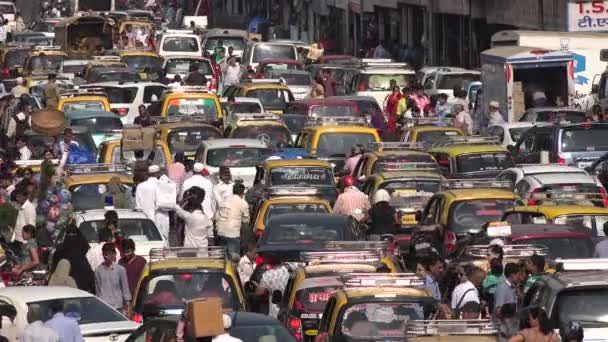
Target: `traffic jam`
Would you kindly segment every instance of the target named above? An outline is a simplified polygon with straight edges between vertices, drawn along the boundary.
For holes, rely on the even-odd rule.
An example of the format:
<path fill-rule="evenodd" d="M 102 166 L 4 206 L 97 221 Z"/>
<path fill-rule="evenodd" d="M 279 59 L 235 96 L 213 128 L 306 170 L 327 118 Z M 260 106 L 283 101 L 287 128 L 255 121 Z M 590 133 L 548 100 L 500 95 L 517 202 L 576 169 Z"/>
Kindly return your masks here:
<path fill-rule="evenodd" d="M 0 46 L 0 128 L 0 341 L 138 341 L 171 342 L 212 341 L 271 342 L 506 341 L 513 342 L 608 341 L 608 125 L 600 104 L 583 109 L 575 99 L 574 55 L 566 49 L 501 45 L 479 52 L 480 68 L 470 69 L 451 66 L 415 66 L 393 57 L 381 42 L 369 53 L 358 56 L 338 54 L 318 43 L 283 38 L 232 25 L 200 15 L 187 15 L 180 1 L 115 1 L 125 8 L 100 11 L 74 9 L 69 1 L 44 3 L 40 18 L 25 24 L 13 2 L 0 1 L 5 39 Z M 605 78 L 598 88 L 592 92 L 605 92 Z"/>

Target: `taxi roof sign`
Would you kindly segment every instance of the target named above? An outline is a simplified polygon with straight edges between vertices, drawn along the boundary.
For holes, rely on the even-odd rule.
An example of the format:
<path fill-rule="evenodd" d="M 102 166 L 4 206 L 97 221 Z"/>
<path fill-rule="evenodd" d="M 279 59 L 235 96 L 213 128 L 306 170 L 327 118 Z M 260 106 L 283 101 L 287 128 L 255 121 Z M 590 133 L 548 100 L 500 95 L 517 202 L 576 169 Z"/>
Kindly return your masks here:
<path fill-rule="evenodd" d="M 392 287 L 415 286 L 420 286 L 424 285 L 424 279 L 415 273 L 352 273 L 341 276 L 346 288 L 347 287 Z"/>
<path fill-rule="evenodd" d="M 604 258 L 584 259 L 563 259 L 559 258 L 555 260 L 556 266 L 557 271 L 570 271 L 603 270 L 608 270 L 608 259 Z"/>
<path fill-rule="evenodd" d="M 460 319 L 456 320 L 409 320 L 406 324 L 406 335 L 438 335 L 442 336 L 457 335 L 495 335 L 499 332 L 496 324 L 489 320 L 465 320 Z"/>
<path fill-rule="evenodd" d="M 285 84 L 285 80 L 283 79 L 273 79 L 265 78 L 263 79 L 249 79 L 244 82 L 247 82 L 253 84 L 268 84 L 283 85 Z"/>
<path fill-rule="evenodd" d="M 501 143 L 498 137 L 472 136 L 446 136 L 436 143 L 431 146 L 436 147 L 440 147 L 456 145 L 500 145 Z"/>
<path fill-rule="evenodd" d="M 423 144 L 418 142 L 374 142 L 366 144 L 370 150 L 377 151 L 391 151 L 412 150 L 422 150 L 425 148 Z"/>
<path fill-rule="evenodd" d="M 493 222 L 489 223 L 489 224 L 486 231 L 486 235 L 491 238 L 506 237 L 511 236 L 512 232 L 510 223 L 505 221 L 501 222 Z"/>
<path fill-rule="evenodd" d="M 150 261 L 155 261 L 172 259 L 195 258 L 225 259 L 225 251 L 224 247 L 218 247 L 186 248 L 175 247 L 167 248 L 152 248 L 149 255 Z"/>
<path fill-rule="evenodd" d="M 509 258 L 528 257 L 534 255 L 540 255 L 544 256 L 548 255 L 549 250 L 546 246 L 532 245 L 503 245 L 502 248 L 504 252 L 504 257 Z M 471 245 L 465 247 L 464 254 L 474 257 L 485 258 L 491 245 Z"/>
<path fill-rule="evenodd" d="M 280 117 L 276 114 L 272 113 L 237 113 L 233 114 L 233 121 L 239 122 L 248 121 L 259 121 L 263 120 L 268 121 L 280 121 Z"/>
<path fill-rule="evenodd" d="M 348 263 L 346 264 L 361 262 L 376 262 L 380 260 L 382 256 L 381 251 L 365 250 L 352 250 L 350 251 L 325 251 L 305 252 L 301 254 L 302 261 L 312 264 L 331 263 Z"/>
<path fill-rule="evenodd" d="M 486 188 L 507 189 L 512 189 L 512 184 L 510 181 L 502 180 L 475 179 L 450 179 L 446 181 L 447 188 L 456 189 L 461 189 L 482 188 Z"/>

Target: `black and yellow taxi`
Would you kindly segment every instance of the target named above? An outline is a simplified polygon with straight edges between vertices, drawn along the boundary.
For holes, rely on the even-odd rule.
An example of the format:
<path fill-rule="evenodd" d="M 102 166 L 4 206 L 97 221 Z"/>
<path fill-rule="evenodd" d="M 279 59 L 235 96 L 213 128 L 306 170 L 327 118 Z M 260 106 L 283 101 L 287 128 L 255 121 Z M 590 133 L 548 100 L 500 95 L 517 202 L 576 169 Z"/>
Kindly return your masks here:
<path fill-rule="evenodd" d="M 84 88 L 82 89 L 66 89 L 60 91 L 60 98 L 57 109 L 64 112 L 68 116 L 74 112 L 88 111 L 109 112 L 112 110 L 111 109 L 108 96 L 103 89 L 97 88 Z"/>
<path fill-rule="evenodd" d="M 50 73 L 60 74 L 64 60 L 68 58 L 67 54 L 58 47 L 44 47 L 38 46 L 33 48 L 24 63 L 23 70 L 23 76 L 28 87 L 33 85 L 37 81 L 46 81 Z"/>
<path fill-rule="evenodd" d="M 133 163 L 136 160 L 135 151 L 131 151 L 123 150 L 121 140 L 117 140 L 104 141 L 99 145 L 98 162 L 102 164 L 111 165 L 124 163 L 129 164 Z M 173 157 L 167 143 L 160 139 L 157 139 L 153 150 L 144 150 L 142 160 L 148 160 L 152 163 L 158 165 L 162 168 L 173 163 Z"/>
<path fill-rule="evenodd" d="M 236 85 L 231 85 L 226 88 L 223 93 L 223 97 L 249 97 L 259 99 L 265 110 L 267 110 L 277 114 L 282 114 L 286 109 L 289 103 L 294 101 L 294 97 L 288 86 L 284 84 L 279 80 L 269 79 L 255 79 Z"/>
<path fill-rule="evenodd" d="M 402 141 L 408 143 L 416 143 L 421 144 L 427 148 L 432 146 L 437 143 L 450 139 L 452 137 L 461 137 L 465 134 L 458 128 L 446 126 L 439 126 L 432 124 L 425 124 L 419 121 L 415 126 L 406 128 L 402 133 Z"/>
<path fill-rule="evenodd" d="M 436 164 L 434 158 L 429 153 L 425 151 L 423 145 L 415 143 L 406 143 L 382 142 L 380 143 L 371 143 L 364 147 L 367 152 L 363 154 L 355 167 L 353 175 L 358 179 L 362 180 L 374 174 L 386 171 L 388 169 L 394 169 L 395 165 L 399 165 L 406 168 L 411 164 L 423 163 Z"/>
<path fill-rule="evenodd" d="M 342 277 L 344 288 L 335 291 L 325 307 L 319 327 L 319 333 L 315 341 L 320 342 L 367 341 L 404 341 L 406 332 L 406 320 L 424 320 L 429 318 L 436 309 L 436 301 L 428 291 L 422 287 L 424 283 L 423 279 L 417 275 L 410 273 L 352 273 Z"/>
<path fill-rule="evenodd" d="M 261 198 L 301 197 L 318 198 L 326 200 L 333 205 L 338 195 L 333 172 L 330 164 L 321 160 L 313 159 L 296 159 L 292 160 L 270 160 L 266 161 L 257 167 L 256 174 L 254 181 L 254 189 L 259 193 Z"/>
<path fill-rule="evenodd" d="M 82 74 L 83 79 L 87 80 L 94 70 L 99 69 L 103 69 L 112 67 L 117 68 L 127 68 L 127 64 L 121 60 L 119 56 L 93 56 L 91 61 L 86 65 L 83 71 L 83 76 Z"/>
<path fill-rule="evenodd" d="M 127 208 L 120 208 L 123 209 L 131 208 L 132 201 L 128 201 L 131 196 L 133 184 L 133 180 L 125 165 L 119 164 L 112 165 L 98 164 L 89 164 L 81 165 L 75 164 L 66 167 L 67 176 L 64 179 L 64 185 L 72 193 L 72 202 L 75 210 L 79 211 L 83 210 L 100 209 L 104 209 L 104 194 L 110 190 L 109 188 L 114 186 L 120 188 L 112 191 L 120 190 L 129 204 Z"/>
<path fill-rule="evenodd" d="M 120 60 L 126 64 L 130 68 L 137 71 L 142 79 L 147 79 L 148 74 L 161 70 L 163 65 L 164 59 L 157 54 L 156 52 L 139 50 L 133 50 L 129 51 L 123 51 L 119 53 Z"/>
<path fill-rule="evenodd" d="M 256 139 L 269 146 L 287 146 L 291 144 L 291 134 L 285 123 L 281 120 L 279 116 L 271 113 L 263 114 L 251 113 L 253 114 L 243 113 L 233 114 L 231 122 L 227 124 L 223 135 L 227 138 L 233 138 Z"/>
<path fill-rule="evenodd" d="M 603 226 L 608 220 L 608 208 L 604 208 L 592 206 L 574 205 L 538 205 L 536 206 L 521 206 L 510 209 L 503 215 L 503 221 L 507 221 L 511 224 L 550 224 L 565 225 L 578 228 L 585 228 L 590 230 L 592 236 L 597 237 L 603 235 Z"/>
<path fill-rule="evenodd" d="M 165 91 L 161 99 L 161 118 L 168 118 L 179 117 L 183 118 L 192 117 L 196 117 L 199 119 L 203 119 L 207 122 L 218 125 L 221 123 L 223 116 L 222 108 L 218 98 L 213 92 L 209 91 L 206 87 L 192 86 L 184 86 L 180 87 L 172 87 Z"/>
<path fill-rule="evenodd" d="M 376 129 L 368 127 L 367 121 L 363 119 L 347 117 L 319 117 L 315 118 L 310 118 L 302 129 L 296 140 L 295 146 L 299 148 L 307 149 L 311 155 L 321 160 L 325 160 L 331 164 L 336 172 L 344 169 L 345 159 L 350 153 L 352 147 L 356 145 L 366 146 L 370 143 L 377 143 L 381 140 Z"/>
<path fill-rule="evenodd" d="M 173 157 L 177 154 L 183 154 L 186 159 L 193 161 L 201 142 L 208 140 L 222 138 L 222 133 L 217 127 L 207 123 L 205 117 L 199 120 L 195 117 L 191 118 L 169 118 L 162 120 L 158 123 L 157 129 L 160 133 L 160 140 L 166 143 Z"/>
<path fill-rule="evenodd" d="M 510 153 L 505 147 L 499 144 L 497 139 L 485 137 L 451 137 L 429 149 L 429 153 L 435 158 L 443 175 L 448 178 L 494 178 L 504 169 L 511 167 L 513 163 Z"/>
<path fill-rule="evenodd" d="M 487 222 L 499 221 L 505 212 L 509 209 L 519 205 L 521 199 L 509 188 L 513 185 L 509 182 L 485 180 L 481 179 L 452 180 L 447 184 L 448 188 L 433 195 L 428 201 L 424 209 L 416 213 L 416 218 L 420 226 L 431 228 L 435 235 L 434 238 L 439 252 L 447 256 L 457 251 L 458 244 L 466 235 L 479 233 Z"/>
<path fill-rule="evenodd" d="M 10 43 L 0 48 L 0 66 L 2 69 L 0 79 L 5 80 L 18 77 L 22 75 L 24 68 L 25 61 L 32 51 L 32 46 L 21 44 L 10 44 Z"/>
<path fill-rule="evenodd" d="M 224 311 L 245 311 L 246 307 L 243 292 L 235 264 L 225 257 L 225 250 L 220 247 L 209 247 L 207 248 L 174 248 L 154 249 L 150 250 L 150 259 L 144 268 L 132 297 L 133 320 L 140 322 L 144 320 L 161 317 L 181 315 L 184 308 L 184 301 L 197 298 L 218 297 L 222 300 Z"/>
<path fill-rule="evenodd" d="M 253 230 L 256 237 L 262 236 L 266 223 L 271 219 L 269 218 L 279 215 L 302 212 L 311 213 L 315 213 L 319 212 L 324 213 L 332 213 L 332 208 L 330 204 L 327 200 L 313 197 L 295 196 L 293 197 L 287 197 L 269 198 L 264 200 L 256 207 L 252 216 L 252 220 Z"/>

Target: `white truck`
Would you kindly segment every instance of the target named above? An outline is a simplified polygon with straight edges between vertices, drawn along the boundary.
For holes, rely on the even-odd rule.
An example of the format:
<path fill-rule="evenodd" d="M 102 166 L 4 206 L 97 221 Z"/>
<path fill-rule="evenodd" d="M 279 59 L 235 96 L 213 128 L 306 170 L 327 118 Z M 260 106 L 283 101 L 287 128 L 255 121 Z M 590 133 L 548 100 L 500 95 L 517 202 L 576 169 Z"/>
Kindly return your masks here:
<path fill-rule="evenodd" d="M 495 33 L 491 39 L 491 48 L 503 46 L 523 46 L 532 47 L 550 50 L 559 50 L 571 52 L 574 63 L 574 71 L 575 93 L 574 106 L 586 111 L 594 104 L 596 100 L 592 93 L 592 89 L 593 85 L 598 83 L 600 74 L 604 72 L 607 66 L 606 61 L 601 61 L 600 57 L 601 49 L 608 47 L 608 36 L 606 33 L 592 32 L 567 32 L 545 31 L 508 30 Z"/>
<path fill-rule="evenodd" d="M 486 50 L 481 53 L 481 75 L 482 89 L 477 99 L 474 118 L 476 128 L 487 127 L 487 111 L 490 101 L 498 101 L 502 113 L 507 122 L 519 121 L 519 117 L 529 108 L 533 106 L 533 93 L 543 92 L 547 98 L 546 106 L 556 106 L 561 103 L 564 107 L 573 104 L 574 96 L 573 58 L 571 54 L 567 52 L 547 50 L 529 47 L 507 46 Z"/>

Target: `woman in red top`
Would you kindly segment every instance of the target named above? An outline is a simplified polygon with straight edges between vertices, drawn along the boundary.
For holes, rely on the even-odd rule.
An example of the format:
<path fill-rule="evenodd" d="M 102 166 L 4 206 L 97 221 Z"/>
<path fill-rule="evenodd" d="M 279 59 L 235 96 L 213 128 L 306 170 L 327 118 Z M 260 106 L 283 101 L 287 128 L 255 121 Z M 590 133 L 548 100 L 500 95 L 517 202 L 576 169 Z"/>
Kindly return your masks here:
<path fill-rule="evenodd" d="M 398 118 L 397 113 L 397 109 L 399 101 L 402 96 L 400 90 L 398 86 L 393 86 L 391 95 L 389 95 L 385 109 L 385 111 L 388 115 L 388 129 L 390 134 L 394 134 L 396 130 L 396 123 Z"/>

